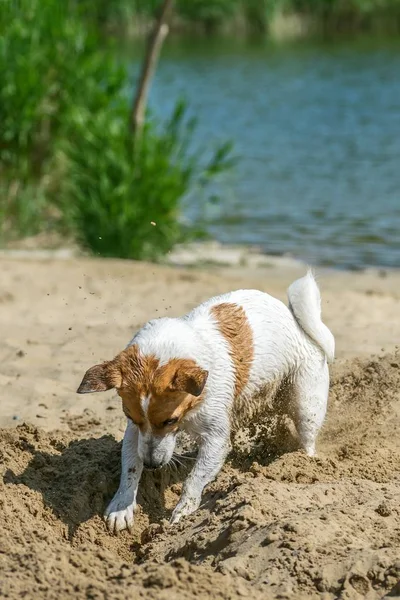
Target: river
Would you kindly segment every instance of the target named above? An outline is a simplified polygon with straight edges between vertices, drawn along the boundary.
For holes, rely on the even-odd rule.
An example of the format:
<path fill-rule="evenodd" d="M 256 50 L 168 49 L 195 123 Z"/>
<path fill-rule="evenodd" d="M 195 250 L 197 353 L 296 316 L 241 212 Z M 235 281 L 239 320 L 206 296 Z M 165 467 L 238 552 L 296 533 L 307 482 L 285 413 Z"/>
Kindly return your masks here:
<path fill-rule="evenodd" d="M 400 41 L 372 40 L 318 42 L 310 41 L 280 44 L 260 41 L 192 39 L 170 39 L 164 48 L 151 93 L 151 104 L 154 110 L 166 117 L 177 98 L 184 96 L 198 123 L 194 143 L 199 146 L 226 139 L 233 140 L 239 164 L 220 183 L 220 203 L 200 203 L 196 194 L 192 195 L 186 209 L 186 217 L 194 222 L 202 221 L 212 237 L 222 242 L 258 245 L 268 254 L 288 254 L 312 263 L 355 269 L 371 265 L 400 267 Z"/>

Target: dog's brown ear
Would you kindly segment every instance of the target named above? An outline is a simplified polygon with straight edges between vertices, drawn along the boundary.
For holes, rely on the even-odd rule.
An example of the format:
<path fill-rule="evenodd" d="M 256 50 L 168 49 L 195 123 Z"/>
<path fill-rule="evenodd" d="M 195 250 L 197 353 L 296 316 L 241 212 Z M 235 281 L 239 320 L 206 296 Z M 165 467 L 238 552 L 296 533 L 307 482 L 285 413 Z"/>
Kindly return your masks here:
<path fill-rule="evenodd" d="M 109 361 L 98 365 L 96 365 L 87 370 L 77 391 L 79 394 L 105 391 L 115 387 L 121 387 L 122 376 L 120 371 L 113 361 Z"/>
<path fill-rule="evenodd" d="M 182 361 L 182 365 L 178 367 L 173 378 L 169 386 L 171 390 L 182 391 L 197 397 L 200 396 L 205 386 L 208 376 L 208 371 L 205 370 L 197 366 L 190 366 L 184 365 L 185 361 Z"/>

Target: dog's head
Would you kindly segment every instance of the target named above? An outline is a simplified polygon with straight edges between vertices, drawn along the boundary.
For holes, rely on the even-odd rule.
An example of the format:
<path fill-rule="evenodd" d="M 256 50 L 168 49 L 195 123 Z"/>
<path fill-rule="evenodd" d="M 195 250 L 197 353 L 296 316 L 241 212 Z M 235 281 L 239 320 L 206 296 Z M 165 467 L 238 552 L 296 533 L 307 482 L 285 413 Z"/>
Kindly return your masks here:
<path fill-rule="evenodd" d="M 132 345 L 118 355 L 114 359 L 92 367 L 87 371 L 77 391 L 79 393 L 100 392 L 115 388 L 122 400 L 124 413 L 139 428 L 138 453 L 147 468 L 156 468 L 168 463 L 173 455 L 177 431 L 185 416 L 202 402 L 202 394 L 207 380 L 208 372 L 200 367 L 194 360 L 189 359 L 175 358 L 160 366 L 160 361 L 154 356 L 146 356 L 141 353 L 136 345 Z"/>

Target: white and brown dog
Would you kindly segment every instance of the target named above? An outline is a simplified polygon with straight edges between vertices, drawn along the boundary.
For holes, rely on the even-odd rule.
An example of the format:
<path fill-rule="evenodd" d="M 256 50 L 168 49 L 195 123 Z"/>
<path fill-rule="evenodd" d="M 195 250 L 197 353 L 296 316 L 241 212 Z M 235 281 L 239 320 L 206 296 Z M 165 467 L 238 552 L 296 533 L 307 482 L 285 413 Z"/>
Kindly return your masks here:
<path fill-rule="evenodd" d="M 126 348 L 112 360 L 93 367 L 87 371 L 79 388 L 78 393 L 97 392 L 115 388 L 122 399 L 127 424 L 122 447 L 122 469 L 119 489 L 104 514 L 110 531 L 117 531 L 132 527 L 138 486 L 143 467 L 154 469 L 167 464 L 173 456 L 177 432 L 184 429 L 197 441 L 199 448 L 194 468 L 185 482 L 181 498 L 173 512 L 171 522 L 175 523 L 199 507 L 203 489 L 220 472 L 229 448 L 231 423 L 237 405 L 243 411 L 249 401 L 267 384 L 284 382 L 294 408 L 293 416 L 302 446 L 309 456 L 314 455 L 316 438 L 325 417 L 329 383 L 328 363 L 334 358 L 334 337 L 322 322 L 320 292 L 310 271 L 306 276 L 294 282 L 288 289 L 289 309 L 280 301 L 262 292 L 254 290 L 240 290 L 209 299 L 182 318 L 162 318 L 150 321 L 138 332 Z"/>

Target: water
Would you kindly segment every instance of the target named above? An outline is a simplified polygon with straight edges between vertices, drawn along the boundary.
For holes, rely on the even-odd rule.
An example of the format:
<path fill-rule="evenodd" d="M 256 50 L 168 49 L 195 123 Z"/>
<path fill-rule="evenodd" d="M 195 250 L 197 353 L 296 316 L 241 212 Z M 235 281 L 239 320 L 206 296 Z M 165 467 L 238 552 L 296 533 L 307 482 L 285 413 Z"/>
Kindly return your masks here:
<path fill-rule="evenodd" d="M 314 42 L 280 45 L 258 43 L 200 40 L 170 40 L 164 50 L 151 95 L 152 106 L 160 113 L 167 114 L 178 97 L 184 95 L 199 121 L 195 142 L 199 145 L 229 138 L 233 140 L 240 159 L 235 171 L 223 180 L 221 204 L 201 206 L 194 196 L 187 208 L 187 217 L 194 221 L 203 219 L 211 236 L 223 242 L 260 245 L 266 253 L 279 254 L 287 253 L 315 264 L 332 265 L 343 268 L 361 268 L 368 265 L 400 266 L 400 41 L 318 43 Z"/>

